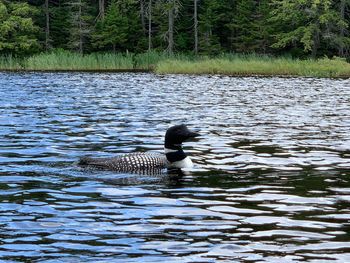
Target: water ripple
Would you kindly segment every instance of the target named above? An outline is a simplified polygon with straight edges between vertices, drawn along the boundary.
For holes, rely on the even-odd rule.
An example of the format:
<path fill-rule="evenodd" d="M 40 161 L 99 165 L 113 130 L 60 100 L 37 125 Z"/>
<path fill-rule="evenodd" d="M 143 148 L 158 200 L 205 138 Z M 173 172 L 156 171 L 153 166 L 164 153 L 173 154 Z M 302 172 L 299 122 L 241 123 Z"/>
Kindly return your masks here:
<path fill-rule="evenodd" d="M 349 220 L 350 116 L 349 104 L 350 100 L 349 80 L 298 78 L 237 78 L 218 76 L 161 76 L 150 74 L 26 73 L 0 73 L 0 262 L 158 262 L 350 262 Z M 76 165 L 78 158 L 85 155 L 107 156 L 134 151 L 153 151 L 162 152 L 164 132 L 171 124 L 185 123 L 201 132 L 200 140 L 186 143 L 186 148 L 196 164 L 195 169 L 184 172 L 183 176 L 160 174 L 156 176 L 128 174 L 79 169 Z"/>

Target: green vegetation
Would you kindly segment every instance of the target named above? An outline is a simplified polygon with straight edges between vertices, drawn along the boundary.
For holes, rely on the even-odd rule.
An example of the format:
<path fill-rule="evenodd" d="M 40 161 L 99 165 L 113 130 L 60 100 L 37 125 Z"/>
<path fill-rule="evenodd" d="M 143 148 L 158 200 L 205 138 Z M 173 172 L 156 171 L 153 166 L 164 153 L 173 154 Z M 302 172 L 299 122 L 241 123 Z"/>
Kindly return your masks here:
<path fill-rule="evenodd" d="M 46 52 L 23 58 L 19 57 L 14 57 L 10 55 L 6 56 L 0 56 L 0 70 L 16 70 L 39 71 L 100 71 L 104 71 L 149 70 L 154 69 L 159 62 L 169 59 L 170 57 L 166 52 L 157 52 L 153 51 L 141 54 L 123 53 L 95 53 L 84 55 L 78 53 L 62 50 L 58 50 L 53 52 Z M 179 54 L 178 55 L 174 55 L 170 58 L 184 59 L 187 57 Z"/>
<path fill-rule="evenodd" d="M 14 58 L 10 55 L 2 55 L 4 56 L 0 56 L 0 70 L 19 70 L 23 69 L 23 66 L 21 64 L 22 60 L 20 59 Z"/>
<path fill-rule="evenodd" d="M 32 56 L 25 60 L 23 64 L 25 70 L 127 70 L 133 68 L 132 57 L 128 54 L 95 54 L 83 55 L 76 53 L 64 51 L 59 52 L 45 53 L 37 55 Z"/>
<path fill-rule="evenodd" d="M 301 59 L 331 57 L 335 56 L 350 59 L 350 0 L 199 0 L 41 0 L 0 0 L 0 55 L 8 55 L 24 57 L 46 51 L 61 49 L 82 54 L 103 53 L 126 53 L 141 54 L 151 50 L 172 54 L 181 53 L 213 56 L 224 53 L 250 53 L 274 56 L 288 56 Z"/>
<path fill-rule="evenodd" d="M 156 73 L 163 74 L 171 73 L 186 74 L 213 74 L 236 75 L 251 75 L 272 76 L 276 75 L 285 76 L 297 76 L 320 77 L 350 77 L 350 64 L 342 59 L 330 59 L 326 58 L 317 60 L 297 60 L 285 58 L 274 58 L 250 56 L 242 57 L 243 56 L 232 58 L 202 59 L 195 61 L 188 61 L 175 59 L 163 61 L 158 64 L 155 70 Z"/>
<path fill-rule="evenodd" d="M 275 58 L 270 56 L 225 54 L 211 58 L 207 56 L 192 56 L 181 54 L 169 55 L 163 52 L 152 52 L 140 54 L 122 53 L 96 53 L 85 55 L 77 53 L 61 50 L 56 52 L 44 53 L 31 56 L 27 58 L 14 58 L 11 56 L 0 56 L 0 70 L 18 70 L 41 71 L 106 71 L 149 71 L 161 74 L 212 74 L 235 75 L 244 76 L 248 75 L 271 76 L 277 75 L 284 76 L 336 77 L 350 77 L 350 64 L 341 58 L 336 58 L 332 59 L 324 58 L 316 60 L 310 59 L 304 60 L 288 58 Z"/>
<path fill-rule="evenodd" d="M 29 54 L 36 51 L 39 47 L 38 41 L 36 37 L 36 32 L 38 31 L 38 27 L 34 25 L 32 18 L 36 13 L 37 9 L 33 7 L 26 3 L 14 2 L 7 3 L 0 0 L 0 54 L 11 54 L 22 55 Z"/>
<path fill-rule="evenodd" d="M 328 76 L 332 77 L 349 76 L 350 46 L 350 0 L 189 0 L 13 0 L 0 0 L 0 70 L 146 70 L 163 73 L 210 74 L 214 73 L 234 75 L 267 75 Z"/>

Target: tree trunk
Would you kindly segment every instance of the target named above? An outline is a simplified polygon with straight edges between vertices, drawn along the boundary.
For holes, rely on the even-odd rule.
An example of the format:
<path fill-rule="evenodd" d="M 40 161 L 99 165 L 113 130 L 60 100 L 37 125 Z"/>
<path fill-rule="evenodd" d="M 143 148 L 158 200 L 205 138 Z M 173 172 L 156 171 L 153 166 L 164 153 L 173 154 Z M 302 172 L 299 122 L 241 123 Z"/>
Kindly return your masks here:
<path fill-rule="evenodd" d="M 82 12 L 82 4 L 81 0 L 79 0 L 79 15 L 78 13 L 79 19 L 78 17 L 79 21 L 79 53 L 83 54 L 83 29 Z"/>
<path fill-rule="evenodd" d="M 146 28 L 145 16 L 145 12 L 144 8 L 145 4 L 144 1 L 146 0 L 140 0 L 140 11 L 141 21 L 142 29 L 145 35 L 147 31 Z"/>
<path fill-rule="evenodd" d="M 99 13 L 98 18 L 104 19 L 105 13 L 105 0 L 99 0 Z"/>
<path fill-rule="evenodd" d="M 168 12 L 168 49 L 167 47 L 168 51 L 169 54 L 173 54 L 174 44 L 174 3 L 175 5 L 174 0 L 172 0 L 171 3 L 171 5 Z"/>
<path fill-rule="evenodd" d="M 196 56 L 198 53 L 198 15 L 197 6 L 198 0 L 194 0 L 194 31 L 195 45 L 194 49 Z"/>
<path fill-rule="evenodd" d="M 152 37 L 151 39 L 152 35 L 152 0 L 149 1 L 148 19 L 148 51 L 151 51 L 152 47 Z"/>
<path fill-rule="evenodd" d="M 345 29 L 343 25 L 340 30 L 340 34 L 341 42 L 338 49 L 338 53 L 340 57 L 344 57 L 345 53 L 344 49 L 344 45 L 343 41 L 345 34 Z M 340 3 L 340 16 L 343 21 L 345 18 L 345 12 L 346 0 L 341 0 Z"/>
<path fill-rule="evenodd" d="M 313 59 L 315 59 L 317 55 L 317 53 L 320 43 L 319 28 L 319 24 L 317 24 L 317 29 L 315 30 L 313 38 L 313 42 L 311 54 Z"/>
<path fill-rule="evenodd" d="M 45 7 L 44 7 L 46 19 L 45 36 L 45 47 L 46 51 L 49 50 L 50 46 L 50 22 L 49 5 L 49 0 L 45 0 Z"/>

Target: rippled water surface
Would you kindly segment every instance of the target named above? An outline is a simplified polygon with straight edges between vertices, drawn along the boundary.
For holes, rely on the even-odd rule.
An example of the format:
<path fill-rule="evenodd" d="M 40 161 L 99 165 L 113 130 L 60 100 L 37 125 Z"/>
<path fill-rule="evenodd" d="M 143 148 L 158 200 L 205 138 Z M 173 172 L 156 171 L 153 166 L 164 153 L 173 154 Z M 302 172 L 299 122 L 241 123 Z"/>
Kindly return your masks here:
<path fill-rule="evenodd" d="M 298 78 L 237 78 L 213 76 L 159 76 L 150 74 L 26 73 L 0 73 L 0 262 L 258 262 L 350 262 L 350 80 Z M 185 122 L 189 127 L 200 131 L 201 137 L 196 141 L 186 143 L 185 148 L 196 164 L 196 168 L 181 175 L 138 175 L 81 169 L 76 164 L 79 157 L 87 155 L 105 157 L 133 151 L 162 151 L 163 135 L 168 126 Z"/>

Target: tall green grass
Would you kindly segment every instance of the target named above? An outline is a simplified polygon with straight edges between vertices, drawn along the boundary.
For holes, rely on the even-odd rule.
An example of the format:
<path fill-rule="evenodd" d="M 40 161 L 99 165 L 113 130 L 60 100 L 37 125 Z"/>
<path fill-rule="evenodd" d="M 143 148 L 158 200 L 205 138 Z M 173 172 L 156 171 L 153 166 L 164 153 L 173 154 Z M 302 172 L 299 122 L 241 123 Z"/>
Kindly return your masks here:
<path fill-rule="evenodd" d="M 152 70 L 153 70 L 160 61 L 162 61 L 173 58 L 174 57 L 170 57 L 167 53 L 163 52 L 149 51 L 151 52 L 137 54 L 134 58 L 135 64 L 135 68 L 139 69 Z"/>
<path fill-rule="evenodd" d="M 4 56 L 0 56 L 0 70 L 19 70 L 23 68 L 22 64 L 22 60 L 14 57 L 10 55 L 2 55 Z"/>
<path fill-rule="evenodd" d="M 342 59 L 331 59 L 325 58 L 317 60 L 298 60 L 287 58 L 275 58 L 264 56 L 223 56 L 223 57 L 211 59 L 207 58 L 200 59 L 196 61 L 191 61 L 175 59 L 164 60 L 157 64 L 155 72 L 159 74 L 167 74 L 171 73 L 176 74 L 213 74 L 236 75 L 252 75 L 273 76 L 277 75 L 284 76 L 298 76 L 321 77 L 345 77 L 350 76 L 350 64 Z"/>
<path fill-rule="evenodd" d="M 219 55 L 213 58 L 205 56 L 197 56 L 181 54 L 175 54 L 170 56 L 164 52 L 158 52 L 154 51 L 141 54 L 123 53 L 98 53 L 83 55 L 63 50 L 53 51 L 53 52 L 37 54 L 26 58 L 21 59 L 10 56 L 0 56 L 0 70 L 61 71 L 130 71 L 137 70 L 152 71 L 159 74 L 179 73 L 182 74 L 217 74 L 234 75 L 291 76 L 332 77 L 350 77 L 350 64 L 344 60 L 339 58 L 331 59 L 325 58 L 317 60 L 301 60 L 289 58 L 276 58 L 262 55 L 226 54 Z"/>
<path fill-rule="evenodd" d="M 44 53 L 32 56 L 25 60 L 24 67 L 27 70 L 97 70 L 127 70 L 133 68 L 133 63 L 132 58 L 130 54 L 111 53 L 83 55 L 66 51 L 57 51 L 59 52 Z"/>
<path fill-rule="evenodd" d="M 136 69 L 140 69 L 155 70 L 160 62 L 168 60 L 192 61 L 196 57 L 187 54 L 177 53 L 170 55 L 168 53 L 164 52 L 151 51 L 149 52 L 143 53 L 135 55 L 134 59 L 135 61 L 135 65 Z"/>
<path fill-rule="evenodd" d="M 189 57 L 182 54 L 169 55 L 165 52 L 158 52 L 154 51 L 138 54 L 128 53 L 95 53 L 86 55 L 82 55 L 77 53 L 61 50 L 56 50 L 51 52 L 36 54 L 21 60 L 17 59 L 14 62 L 11 56 L 5 57 L 0 57 L 0 70 L 32 70 L 45 71 L 65 70 L 69 71 L 80 70 L 90 70 L 94 71 L 113 70 L 153 70 L 159 62 L 169 59 L 189 59 Z"/>
<path fill-rule="evenodd" d="M 83 55 L 66 51 L 57 51 L 49 53 L 44 53 L 32 56 L 25 60 L 24 67 L 27 70 L 90 70 L 94 71 L 113 70 L 153 70 L 159 62 L 169 59 L 185 59 L 185 55 L 178 55 L 170 56 L 164 52 L 158 52 L 154 51 L 140 54 L 124 53 L 96 53 L 87 55 Z"/>

